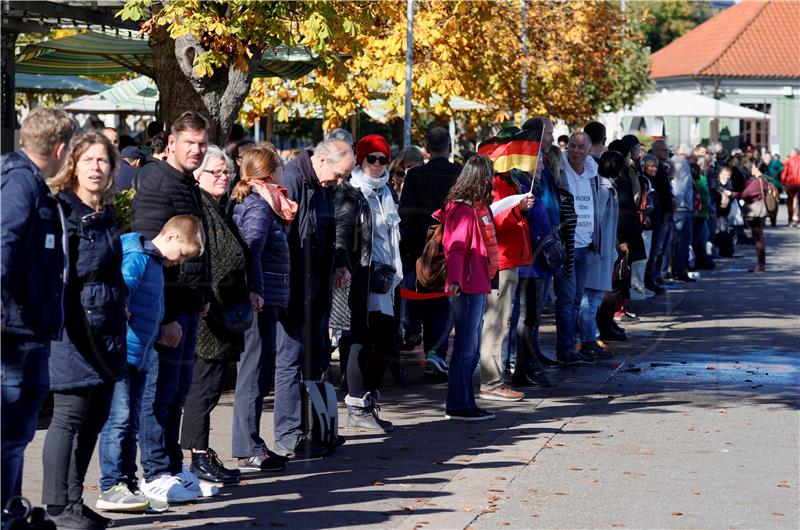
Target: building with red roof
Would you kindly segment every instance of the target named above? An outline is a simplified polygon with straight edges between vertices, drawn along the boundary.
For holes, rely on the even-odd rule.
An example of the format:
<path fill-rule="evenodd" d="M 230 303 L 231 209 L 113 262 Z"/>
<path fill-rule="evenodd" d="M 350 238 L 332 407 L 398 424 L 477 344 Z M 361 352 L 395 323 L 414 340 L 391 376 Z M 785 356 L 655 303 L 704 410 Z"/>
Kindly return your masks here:
<path fill-rule="evenodd" d="M 675 118 L 666 121 L 667 132 L 678 130 L 679 141 L 713 140 L 717 138 L 728 148 L 750 144 L 786 155 L 790 149 L 800 145 L 800 0 L 744 0 L 718 14 L 653 54 L 650 75 L 658 89 L 691 91 L 751 108 L 770 115 L 772 120 L 701 119 L 694 123 L 688 118 Z"/>

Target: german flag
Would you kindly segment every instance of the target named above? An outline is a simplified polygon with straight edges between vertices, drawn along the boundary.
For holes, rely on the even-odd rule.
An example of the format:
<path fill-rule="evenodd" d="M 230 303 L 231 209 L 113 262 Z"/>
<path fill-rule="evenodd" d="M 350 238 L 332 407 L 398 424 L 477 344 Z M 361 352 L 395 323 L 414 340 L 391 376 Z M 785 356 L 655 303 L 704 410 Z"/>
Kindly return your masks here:
<path fill-rule="evenodd" d="M 493 161 L 495 172 L 502 173 L 515 169 L 527 172 L 533 172 L 536 167 L 540 149 L 541 139 L 541 132 L 537 133 L 529 130 L 523 130 L 513 136 L 509 137 L 494 136 L 481 143 L 478 147 L 478 153 L 486 156 Z"/>

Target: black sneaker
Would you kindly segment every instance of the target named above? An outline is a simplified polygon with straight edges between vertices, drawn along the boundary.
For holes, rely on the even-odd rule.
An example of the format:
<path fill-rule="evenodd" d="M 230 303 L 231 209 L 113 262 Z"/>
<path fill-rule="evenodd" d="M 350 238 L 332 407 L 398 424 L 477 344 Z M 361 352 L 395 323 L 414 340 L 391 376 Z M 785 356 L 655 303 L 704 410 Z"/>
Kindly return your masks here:
<path fill-rule="evenodd" d="M 512 380 L 512 385 L 516 387 L 527 387 L 531 386 L 550 387 L 551 383 L 543 370 L 528 370 L 521 367 L 514 373 Z"/>
<path fill-rule="evenodd" d="M 445 419 L 450 420 L 457 420 L 473 422 L 491 420 L 495 419 L 495 415 L 483 409 L 477 408 L 473 409 L 460 411 L 446 411 L 445 415 Z"/>
<path fill-rule="evenodd" d="M 198 479 L 208 483 L 225 486 L 238 484 L 239 480 L 239 476 L 232 476 L 229 471 L 216 464 L 212 455 L 208 452 L 202 453 L 192 452 L 191 458 L 192 460 L 189 470 L 196 475 Z"/>
<path fill-rule="evenodd" d="M 47 514 L 47 519 L 55 524 L 58 529 L 75 530 L 98 530 L 107 528 L 107 525 L 99 521 L 96 521 L 83 514 L 83 503 L 79 504 L 66 506 L 63 512 L 57 515 Z"/>
<path fill-rule="evenodd" d="M 84 504 L 82 500 L 74 505 L 74 509 L 76 510 L 80 509 L 83 516 L 99 524 L 103 528 L 107 528 L 113 526 L 114 520 L 103 516 L 99 514 Z"/>
<path fill-rule="evenodd" d="M 588 364 L 592 364 L 597 363 L 598 357 L 594 349 L 595 342 L 584 342 L 581 346 L 579 353 L 583 363 Z"/>

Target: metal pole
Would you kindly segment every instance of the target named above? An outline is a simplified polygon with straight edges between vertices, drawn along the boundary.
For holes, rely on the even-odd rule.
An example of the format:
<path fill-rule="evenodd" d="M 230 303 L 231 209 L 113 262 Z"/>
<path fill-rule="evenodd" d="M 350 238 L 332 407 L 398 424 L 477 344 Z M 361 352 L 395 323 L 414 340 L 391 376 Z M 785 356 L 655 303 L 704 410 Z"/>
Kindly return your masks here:
<path fill-rule="evenodd" d="M 522 11 L 521 15 L 522 19 L 522 70 L 521 93 L 522 106 L 521 115 L 521 122 L 524 124 L 527 119 L 527 108 L 526 104 L 527 84 L 527 69 L 526 65 L 527 47 L 527 29 L 526 25 L 527 13 L 527 9 L 526 0 L 522 0 Z"/>
<path fill-rule="evenodd" d="M 413 32 L 414 10 L 414 0 L 407 0 L 407 36 L 406 65 L 406 81 L 405 104 L 404 127 L 403 144 L 405 148 L 411 146 L 411 112 L 412 80 L 413 52 Z"/>

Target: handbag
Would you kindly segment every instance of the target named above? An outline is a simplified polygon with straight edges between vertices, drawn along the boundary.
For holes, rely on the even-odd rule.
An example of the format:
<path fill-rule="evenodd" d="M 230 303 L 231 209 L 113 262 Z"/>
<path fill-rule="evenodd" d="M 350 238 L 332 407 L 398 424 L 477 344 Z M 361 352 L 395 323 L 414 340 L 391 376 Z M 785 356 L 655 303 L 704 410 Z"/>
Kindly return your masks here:
<path fill-rule="evenodd" d="M 243 333 L 251 327 L 254 318 L 252 304 L 248 298 L 242 301 L 222 309 L 219 314 L 219 320 L 228 332 L 235 334 Z"/>
<path fill-rule="evenodd" d="M 551 270 L 555 270 L 565 264 L 567 258 L 565 246 L 561 239 L 558 228 L 554 228 L 549 234 L 540 240 L 534 252 L 535 259 L 540 259 L 540 264 Z"/>
<path fill-rule="evenodd" d="M 393 267 L 386 264 L 375 262 L 370 263 L 370 271 L 369 290 L 374 293 L 381 294 L 386 294 L 392 289 L 394 282 L 394 277 L 397 270 Z"/>

